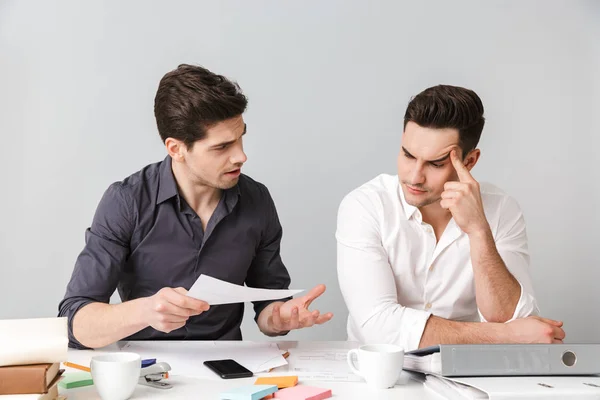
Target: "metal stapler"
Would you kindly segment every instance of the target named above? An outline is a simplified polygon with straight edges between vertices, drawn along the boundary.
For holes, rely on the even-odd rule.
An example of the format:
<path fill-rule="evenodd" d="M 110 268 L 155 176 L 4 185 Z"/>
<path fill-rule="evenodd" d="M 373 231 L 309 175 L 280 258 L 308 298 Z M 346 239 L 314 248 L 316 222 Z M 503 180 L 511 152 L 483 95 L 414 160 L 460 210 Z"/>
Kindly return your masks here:
<path fill-rule="evenodd" d="M 139 383 L 145 385 L 150 386 L 155 388 L 166 389 L 172 388 L 171 384 L 164 382 L 160 382 L 167 377 L 167 372 L 171 370 L 171 368 L 169 364 L 165 362 L 160 362 L 154 364 L 147 367 L 141 368 L 140 373 Z"/>

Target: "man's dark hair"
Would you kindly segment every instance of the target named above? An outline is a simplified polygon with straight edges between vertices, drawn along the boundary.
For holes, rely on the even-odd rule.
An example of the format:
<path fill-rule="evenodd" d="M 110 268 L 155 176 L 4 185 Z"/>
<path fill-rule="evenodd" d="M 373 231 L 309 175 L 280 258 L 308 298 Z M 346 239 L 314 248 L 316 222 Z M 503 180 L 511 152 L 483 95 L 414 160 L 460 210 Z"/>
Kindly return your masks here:
<path fill-rule="evenodd" d="M 163 142 L 169 137 L 183 141 L 188 148 L 192 147 L 195 141 L 204 138 L 207 129 L 219 122 L 241 115 L 247 107 L 247 99 L 241 90 L 238 84 L 220 75 L 214 73 L 202 67 L 183 64 L 176 69 L 167 73 L 161 80 L 155 98 L 154 111 L 159 133 Z"/>
<path fill-rule="evenodd" d="M 404 128 L 411 121 L 422 127 L 438 129 L 450 128 L 457 129 L 459 134 L 459 144 L 463 151 L 463 157 L 477 146 L 485 123 L 484 108 L 481 100 L 475 92 L 465 88 L 447 85 L 439 85 L 426 89 L 411 99 L 407 107 L 404 119 Z"/>

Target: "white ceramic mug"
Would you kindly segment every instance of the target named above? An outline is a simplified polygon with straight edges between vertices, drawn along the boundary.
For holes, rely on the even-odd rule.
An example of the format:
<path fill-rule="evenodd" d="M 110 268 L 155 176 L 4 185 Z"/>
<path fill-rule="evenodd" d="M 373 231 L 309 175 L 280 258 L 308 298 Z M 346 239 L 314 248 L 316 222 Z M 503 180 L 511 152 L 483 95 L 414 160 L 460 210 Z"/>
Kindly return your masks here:
<path fill-rule="evenodd" d="M 102 400 L 125 400 L 131 397 L 139 381 L 141 366 L 141 358 L 138 354 L 125 352 L 110 353 L 93 357 L 90 365 L 93 382 Z"/>
<path fill-rule="evenodd" d="M 404 358 L 404 349 L 398 345 L 380 344 L 360 346 L 358 349 L 353 349 L 348 352 L 347 359 L 349 365 L 352 371 L 357 375 L 365 379 L 369 386 L 376 389 L 386 389 L 394 386 L 398 380 L 402 370 Z M 356 355 L 359 364 L 359 368 L 356 367 L 352 355 Z"/>

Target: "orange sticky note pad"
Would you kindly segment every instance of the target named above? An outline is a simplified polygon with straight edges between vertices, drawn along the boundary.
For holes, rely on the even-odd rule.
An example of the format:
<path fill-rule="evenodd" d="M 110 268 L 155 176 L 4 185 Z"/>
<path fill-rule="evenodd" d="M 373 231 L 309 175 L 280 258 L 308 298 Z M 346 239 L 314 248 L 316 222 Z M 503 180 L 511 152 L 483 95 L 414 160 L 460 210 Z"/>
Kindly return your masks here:
<path fill-rule="evenodd" d="M 327 399 L 332 397 L 332 391 L 329 389 L 324 389 L 315 387 L 299 385 L 299 386 L 292 387 L 283 389 L 276 392 L 274 394 L 275 399 L 286 400 L 320 400 Z"/>
<path fill-rule="evenodd" d="M 298 381 L 298 376 L 275 376 L 273 377 L 260 377 L 256 380 L 255 385 L 276 385 L 279 389 L 292 387 L 296 385 Z"/>

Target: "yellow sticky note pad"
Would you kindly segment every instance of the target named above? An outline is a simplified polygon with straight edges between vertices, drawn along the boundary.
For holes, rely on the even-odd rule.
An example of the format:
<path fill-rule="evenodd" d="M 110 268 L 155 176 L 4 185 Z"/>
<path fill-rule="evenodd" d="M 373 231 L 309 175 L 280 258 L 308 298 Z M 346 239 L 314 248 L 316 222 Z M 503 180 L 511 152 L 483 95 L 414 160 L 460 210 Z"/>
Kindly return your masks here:
<path fill-rule="evenodd" d="M 260 377 L 256 380 L 255 385 L 276 385 L 280 389 L 291 387 L 295 386 L 298 382 L 298 376 L 275 376 L 273 377 Z"/>

